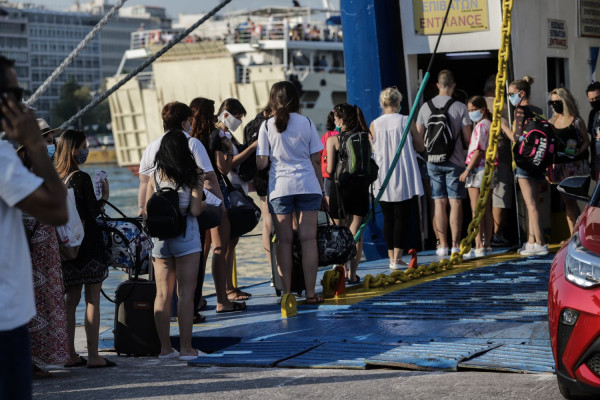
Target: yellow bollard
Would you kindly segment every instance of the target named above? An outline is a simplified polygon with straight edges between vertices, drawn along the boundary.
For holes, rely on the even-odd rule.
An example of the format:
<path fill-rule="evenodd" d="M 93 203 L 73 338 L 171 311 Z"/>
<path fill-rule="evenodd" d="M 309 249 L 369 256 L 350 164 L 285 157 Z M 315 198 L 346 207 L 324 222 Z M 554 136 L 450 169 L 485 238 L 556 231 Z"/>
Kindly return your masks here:
<path fill-rule="evenodd" d="M 295 296 L 291 293 L 287 293 L 282 296 L 281 301 L 281 314 L 282 318 L 287 318 L 292 317 L 297 315 L 297 305 Z"/>
<path fill-rule="evenodd" d="M 234 248 L 233 259 L 232 278 L 233 287 L 236 288 L 238 287 L 237 276 L 236 254 Z"/>

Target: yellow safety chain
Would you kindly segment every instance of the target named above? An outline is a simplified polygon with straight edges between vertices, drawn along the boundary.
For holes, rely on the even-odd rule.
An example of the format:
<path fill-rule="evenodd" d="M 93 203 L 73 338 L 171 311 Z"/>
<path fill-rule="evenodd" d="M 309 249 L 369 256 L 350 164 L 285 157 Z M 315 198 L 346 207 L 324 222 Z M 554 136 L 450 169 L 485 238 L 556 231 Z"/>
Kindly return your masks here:
<path fill-rule="evenodd" d="M 503 20 L 500 48 L 498 54 L 498 71 L 496 79 L 496 86 L 492 121 L 488 148 L 486 152 L 485 170 L 479 197 L 477 203 L 474 217 L 468 227 L 468 235 L 461 241 L 460 251 L 451 255 L 449 259 L 444 259 L 437 262 L 432 262 L 428 265 L 421 265 L 417 268 L 411 268 L 405 271 L 397 270 L 388 275 L 382 273 L 374 277 L 368 273 L 363 280 L 363 288 L 366 289 L 379 287 L 400 282 L 404 282 L 448 270 L 452 269 L 463 261 L 463 255 L 471 251 L 471 244 L 478 232 L 480 223 L 484 215 L 490 192 L 490 188 L 493 176 L 497 151 L 497 141 L 501 128 L 501 117 L 504 101 L 507 68 L 511 30 L 511 14 L 514 0 L 502 0 Z M 336 279 L 339 279 L 339 273 L 335 271 L 327 271 L 323 280 L 324 296 L 333 292 L 333 285 Z"/>

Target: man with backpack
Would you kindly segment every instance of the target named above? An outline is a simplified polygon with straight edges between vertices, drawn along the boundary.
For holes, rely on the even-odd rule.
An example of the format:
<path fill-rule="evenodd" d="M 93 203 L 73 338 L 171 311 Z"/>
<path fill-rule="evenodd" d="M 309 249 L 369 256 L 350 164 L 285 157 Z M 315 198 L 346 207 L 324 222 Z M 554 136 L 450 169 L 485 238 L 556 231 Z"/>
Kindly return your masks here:
<path fill-rule="evenodd" d="M 470 140 L 472 130 L 467 108 L 465 104 L 453 99 L 452 95 L 456 86 L 452 72 L 448 70 L 442 70 L 438 75 L 437 86 L 439 94 L 423 105 L 419 112 L 416 124 L 418 132 L 424 137 L 426 161 L 428 173 L 430 177 L 435 208 L 433 215 L 433 224 L 439 238 L 439 244 L 435 254 L 439 256 L 447 256 L 449 249 L 447 235 L 448 223 L 450 226 L 452 240 L 451 247 L 451 253 L 459 251 L 463 216 L 462 207 L 462 201 L 466 196 L 466 190 L 464 184 L 458 180 L 464 170 L 467 146 Z M 449 218 L 447 210 L 449 204 L 450 212 Z"/>

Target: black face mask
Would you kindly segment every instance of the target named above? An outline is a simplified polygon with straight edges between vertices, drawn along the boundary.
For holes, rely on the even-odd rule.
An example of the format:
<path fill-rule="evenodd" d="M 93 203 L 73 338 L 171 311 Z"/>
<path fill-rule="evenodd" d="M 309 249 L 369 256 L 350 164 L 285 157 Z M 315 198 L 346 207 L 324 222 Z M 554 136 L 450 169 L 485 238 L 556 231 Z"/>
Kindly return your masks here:
<path fill-rule="evenodd" d="M 561 114 L 562 114 L 564 110 L 562 101 L 558 100 L 556 101 L 549 101 L 548 104 L 553 108 L 554 112 Z"/>
<path fill-rule="evenodd" d="M 599 110 L 600 112 L 600 99 L 598 100 L 597 100 L 590 102 L 590 104 L 593 110 L 598 112 Z"/>

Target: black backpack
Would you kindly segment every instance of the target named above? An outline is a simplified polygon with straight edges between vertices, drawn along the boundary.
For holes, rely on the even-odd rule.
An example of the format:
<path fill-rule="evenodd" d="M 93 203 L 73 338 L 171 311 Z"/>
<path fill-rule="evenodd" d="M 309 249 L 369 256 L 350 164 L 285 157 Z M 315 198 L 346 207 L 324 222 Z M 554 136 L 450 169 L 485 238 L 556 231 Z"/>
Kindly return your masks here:
<path fill-rule="evenodd" d="M 514 145 L 513 150 L 514 158 L 516 165 L 528 172 L 535 174 L 544 174 L 548 166 L 553 162 L 556 149 L 556 137 L 551 124 L 538 115 L 535 115 L 525 121 L 522 135 L 519 142 Z"/>
<path fill-rule="evenodd" d="M 378 168 L 371 156 L 371 147 L 369 139 L 369 134 L 366 132 L 357 132 L 353 133 L 346 133 L 338 135 L 340 143 L 335 174 L 335 180 L 338 185 L 346 186 L 347 185 L 357 185 L 370 184 L 377 178 Z"/>
<path fill-rule="evenodd" d="M 262 123 L 269 118 L 265 117 L 261 111 L 257 116 L 244 127 L 244 141 L 243 145 L 238 145 L 237 148 L 239 152 L 241 152 L 258 139 L 258 134 Z M 257 173 L 256 159 L 255 156 L 250 156 L 240 164 L 237 174 L 243 182 L 249 182 L 255 178 Z"/>
<path fill-rule="evenodd" d="M 161 189 L 155 176 L 154 175 L 155 185 L 155 192 L 148 200 L 146 206 L 147 219 L 146 220 L 146 226 L 149 236 L 164 240 L 178 236 L 185 232 L 186 228 L 186 217 L 181 211 L 179 207 L 179 195 L 176 189 L 166 187 Z"/>
<path fill-rule="evenodd" d="M 430 99 L 427 104 L 431 111 L 427 124 L 424 142 L 425 146 L 426 161 L 430 163 L 443 163 L 449 160 L 454 151 L 456 140 L 454 137 L 450 124 L 450 120 L 447 113 L 450 107 L 455 101 L 452 97 L 443 108 L 436 108 Z"/>

